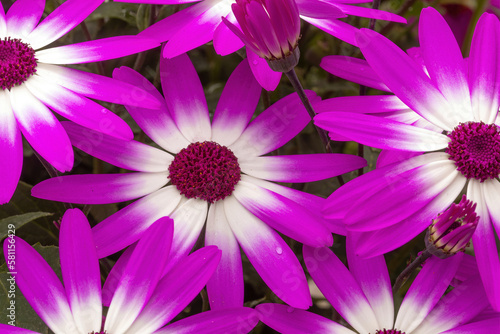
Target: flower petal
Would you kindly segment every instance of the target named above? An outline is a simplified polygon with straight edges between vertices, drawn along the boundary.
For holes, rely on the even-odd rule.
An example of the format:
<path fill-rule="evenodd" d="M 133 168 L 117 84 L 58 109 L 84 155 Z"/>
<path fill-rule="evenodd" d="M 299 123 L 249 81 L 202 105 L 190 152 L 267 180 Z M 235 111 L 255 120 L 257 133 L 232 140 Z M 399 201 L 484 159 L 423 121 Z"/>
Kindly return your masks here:
<path fill-rule="evenodd" d="M 344 14 L 380 20 L 396 22 L 406 24 L 408 20 L 396 14 L 381 10 L 357 6 L 353 6 L 340 3 L 335 5 L 341 9 Z"/>
<path fill-rule="evenodd" d="M 230 226 L 238 242 L 257 272 L 270 289 L 280 298 L 288 304 L 298 308 L 305 309 L 311 305 L 311 299 L 305 275 L 296 256 L 290 248 L 278 234 L 248 211 L 238 202 L 234 196 L 229 196 L 224 201 L 224 209 Z"/>
<path fill-rule="evenodd" d="M 480 218 L 479 222 L 472 238 L 476 258 L 481 278 L 486 290 L 488 298 L 493 307 L 496 311 L 500 311 L 500 286 L 497 284 L 500 277 L 500 260 L 498 256 L 498 250 L 496 245 L 494 231 L 492 226 L 491 219 L 488 209 L 485 192 L 487 189 L 491 191 L 493 182 L 499 182 L 496 180 L 489 180 L 482 183 L 472 178 L 469 182 L 467 190 L 467 197 L 472 201 L 477 203 L 476 212 Z M 490 185 L 485 187 L 487 181 Z"/>
<path fill-rule="evenodd" d="M 28 302 L 44 322 L 56 333 L 64 333 L 79 332 L 75 324 L 73 318 L 63 286 L 52 269 L 38 252 L 37 252 L 27 243 L 23 240 L 17 237 L 9 237 L 4 241 L 3 246 L 4 254 L 8 262 L 7 255 L 12 253 L 15 248 L 15 263 L 8 269 L 17 271 L 13 275 L 15 282 Z M 34 281 L 33 277 L 37 277 Z"/>
<path fill-rule="evenodd" d="M 477 277 L 472 277 L 455 288 L 441 299 L 418 327 L 412 333 L 418 334 L 437 333 L 442 333 L 447 330 L 468 322 L 489 307 L 488 299 L 479 278 Z M 490 333 L 487 331 L 483 332 L 477 332 L 477 334 Z"/>
<path fill-rule="evenodd" d="M 91 155 L 107 162 L 121 168 L 145 172 L 166 172 L 174 157 L 168 153 L 148 145 L 132 140 L 128 141 L 113 137 L 78 125 L 70 122 L 62 122 L 63 125 L 70 138 L 73 145 L 83 151 Z"/>
<path fill-rule="evenodd" d="M 136 122 L 153 141 L 169 152 L 177 153 L 182 149 L 188 146 L 190 143 L 179 130 L 172 117 L 165 102 L 164 98 L 157 90 L 147 79 L 137 72 L 127 67 L 123 66 L 113 71 L 113 77 L 131 84 L 136 87 L 139 87 L 155 97 L 161 103 L 160 110 L 153 110 L 140 107 L 134 107 L 130 105 L 125 106 L 127 110 Z"/>
<path fill-rule="evenodd" d="M 34 76 L 25 83 L 31 93 L 48 107 L 69 120 L 88 128 L 119 138 L 127 140 L 133 139 L 133 133 L 127 123 L 114 113 L 95 102 L 78 95 L 57 84 L 45 80 L 37 76 Z"/>
<path fill-rule="evenodd" d="M 258 318 L 254 309 L 242 307 L 229 309 L 208 311 L 185 318 L 165 327 L 162 329 L 153 333 L 155 334 L 170 334 L 193 333 L 216 334 L 220 333 L 231 334 L 249 333 L 255 326 L 258 322 Z"/>
<path fill-rule="evenodd" d="M 381 328 L 392 328 L 394 321 L 394 304 L 390 279 L 384 256 L 377 256 L 367 259 L 363 259 L 359 256 L 355 254 L 354 239 L 357 236 L 349 234 L 347 238 L 346 252 L 349 270 L 362 289 L 374 313 Z"/>
<path fill-rule="evenodd" d="M 334 19 L 347 17 L 340 8 L 337 3 L 333 4 L 328 2 L 316 1 L 300 0 L 296 0 L 297 5 L 300 15 L 315 18 Z"/>
<path fill-rule="evenodd" d="M 172 252 L 167 265 L 164 270 L 164 274 L 168 272 L 176 263 L 189 254 L 198 239 L 207 217 L 208 208 L 208 204 L 206 201 L 193 198 L 191 199 L 187 199 L 183 197 L 176 209 L 169 215 L 175 221 L 175 229 L 174 238 L 172 244 Z"/>
<path fill-rule="evenodd" d="M 294 137 L 310 122 L 310 118 L 297 94 L 293 93 L 281 99 L 268 108 L 252 121 L 237 140 L 229 148 L 234 152 L 237 157 L 259 156 L 270 152 L 282 146 Z M 314 101 L 316 97 L 315 93 L 308 91 L 306 93 L 310 99 Z"/>
<path fill-rule="evenodd" d="M 4 157 L 0 165 L 0 175 L 2 175 L 2 179 L 0 189 L 0 205 L 9 202 L 13 195 L 19 181 L 22 169 L 23 157 L 22 137 L 12 110 L 9 97 L 6 92 L 1 91 L 0 94 L 0 118 L 0 156 Z"/>
<path fill-rule="evenodd" d="M 386 175 L 388 179 L 384 180 L 380 180 L 384 187 L 373 191 L 369 191 L 357 201 L 347 215 L 348 230 L 357 231 L 367 231 L 374 230 L 393 225 L 410 216 L 425 206 L 435 197 L 446 189 L 456 178 L 459 173 L 456 169 L 453 161 L 449 160 L 442 160 L 436 162 L 427 164 L 409 171 L 400 174 Z M 357 207 L 363 207 L 363 210 L 358 210 Z"/>
<path fill-rule="evenodd" d="M 404 299 L 399 310 L 394 327 L 410 334 L 426 317 L 442 296 L 448 287 L 457 270 L 462 258 L 462 254 L 459 253 L 454 256 L 444 259 L 440 259 L 436 257 L 429 258 L 413 282 Z"/>
<path fill-rule="evenodd" d="M 136 199 L 154 192 L 167 184 L 169 180 L 167 171 L 160 173 L 139 173 L 105 174 L 71 175 L 51 178 L 41 182 L 32 188 L 32 196 L 39 198 L 48 199 L 61 202 L 81 204 L 97 204 L 116 203 Z"/>
<path fill-rule="evenodd" d="M 114 36 L 111 37 L 62 46 L 42 50 L 36 52 L 37 60 L 42 63 L 57 64 L 75 64 L 102 61 L 118 58 L 137 53 L 160 46 L 158 42 L 154 40 L 136 36 Z"/>
<path fill-rule="evenodd" d="M 102 302 L 104 306 L 109 307 L 114 294 L 120 282 L 124 272 L 136 246 L 137 241 L 129 246 L 124 251 L 113 266 L 107 277 L 102 290 Z"/>
<path fill-rule="evenodd" d="M 72 146 L 66 133 L 60 123 L 48 109 L 37 99 L 33 95 L 24 85 L 12 87 L 10 94 L 12 107 L 19 126 L 24 136 L 36 152 L 37 152 L 46 160 L 59 171 L 64 172 L 68 171 L 72 168 L 74 158 Z"/>
<path fill-rule="evenodd" d="M 106 318 L 104 329 L 111 333 L 124 333 L 132 324 L 147 303 L 161 278 L 163 270 L 168 258 L 174 229 L 173 222 L 170 218 L 166 217 L 158 220 L 150 227 L 146 231 L 139 241 L 125 269 L 120 282 L 112 299 Z"/>
<path fill-rule="evenodd" d="M 334 75 L 353 82 L 380 90 L 385 91 L 390 91 L 390 89 L 383 83 L 381 79 L 371 67 L 366 60 L 344 56 L 333 55 L 322 58 L 320 65 L 321 68 Z"/>
<path fill-rule="evenodd" d="M 254 178 L 247 176 L 242 176 L 242 180 L 237 184 L 233 193 L 234 197 L 249 211 L 259 219 L 280 232 L 302 243 L 314 246 L 329 246 L 334 242 L 331 234 L 326 227 L 322 224 L 321 220 L 317 220 L 315 215 L 304 207 L 301 203 L 297 203 L 281 195 L 259 186 L 252 182 Z"/>
<path fill-rule="evenodd" d="M 392 42 L 383 36 L 369 29 L 362 29 L 357 37 L 360 48 L 367 61 L 382 80 L 405 104 L 417 113 L 429 121 L 445 130 L 450 131 L 456 126 L 454 110 L 448 102 L 419 65 L 404 52 Z"/>
<path fill-rule="evenodd" d="M 214 246 L 202 248 L 185 258 L 172 268 L 170 272 L 161 279 L 148 302 L 127 333 L 152 333 L 171 320 L 189 304 L 201 291 L 219 263 L 221 252 Z"/>
<path fill-rule="evenodd" d="M 206 0 L 202 2 L 210 7 L 205 11 L 199 14 L 190 22 L 181 28 L 178 26 L 175 34 L 170 37 L 163 51 L 163 56 L 169 58 L 173 58 L 202 45 L 209 42 L 213 39 L 214 33 L 218 25 L 221 24 L 221 17 L 225 17 L 230 11 L 230 5 L 226 1 L 214 0 Z"/>
<path fill-rule="evenodd" d="M 452 31 L 443 17 L 438 11 L 431 7 L 427 7 L 422 10 L 421 18 L 419 22 L 419 34 L 422 53 L 425 65 L 432 79 L 451 105 L 454 111 L 453 117 L 456 117 L 456 124 L 470 120 L 471 104 L 467 73 L 467 65 Z"/>
<path fill-rule="evenodd" d="M 281 333 L 294 334 L 321 334 L 325 333 L 340 334 L 354 334 L 356 333 L 330 320 L 315 313 L 293 308 L 286 305 L 269 303 L 265 303 L 256 306 L 255 310 L 259 312 L 259 319 L 268 326 Z"/>
<path fill-rule="evenodd" d="M 368 333 L 373 332 L 381 328 L 373 311 L 360 286 L 353 276 L 331 250 L 325 247 L 315 248 L 304 245 L 303 250 L 304 262 L 311 276 L 318 287 L 334 308 L 347 322 L 359 332 Z"/>
<path fill-rule="evenodd" d="M 214 32 L 213 41 L 214 48 L 217 53 L 222 56 L 228 55 L 242 48 L 245 44 L 228 28 L 226 24 L 219 24 Z M 233 13 L 231 12 L 224 18 L 234 25 L 239 26 Z"/>
<path fill-rule="evenodd" d="M 89 0 L 85 1 L 77 0 L 69 0 L 66 1 L 58 7 L 37 26 L 28 36 L 32 48 L 37 49 L 49 44 L 67 33 L 89 16 L 104 0 Z"/>
<path fill-rule="evenodd" d="M 500 318 L 494 318 L 486 320 L 470 323 L 465 325 L 456 327 L 452 329 L 441 333 L 443 334 L 474 334 L 493 333 L 500 328 Z"/>
<path fill-rule="evenodd" d="M 6 21 L 8 29 L 8 34 L 13 38 L 17 37 L 24 38 L 29 35 L 39 22 L 45 7 L 45 0 L 19 0 L 13 3 L 6 15 Z"/>
<path fill-rule="evenodd" d="M 495 119 L 498 112 L 500 101 L 498 92 L 500 89 L 500 73 L 499 69 L 500 59 L 500 23 L 494 14 L 484 13 L 480 18 L 476 26 L 472 40 L 469 61 L 469 82 L 471 90 L 472 105 L 476 121 L 482 121 L 486 123 L 492 123 Z"/>
<path fill-rule="evenodd" d="M 93 332 L 97 328 L 101 328 L 102 314 L 101 287 L 101 281 L 99 263 L 96 252 L 89 223 L 84 214 L 78 209 L 71 209 L 66 211 L 62 219 L 60 231 L 60 258 L 62 275 L 66 293 L 74 319 L 80 332 L 87 333 Z M 78 244 L 75 240 L 79 240 Z"/>
<path fill-rule="evenodd" d="M 48 64 L 39 63 L 37 66 L 37 75 L 47 81 L 51 81 L 72 91 L 90 98 L 113 103 L 144 107 L 148 107 L 152 109 L 159 108 L 162 104 L 157 98 L 148 93 L 142 85 L 133 85 L 103 76 L 66 67 Z"/>
<path fill-rule="evenodd" d="M 7 33 L 7 29 L 5 15 L 4 9 L 2 4 L 0 2 L 0 37 L 5 37 Z"/>
<path fill-rule="evenodd" d="M 101 222 L 92 229 L 94 241 L 97 249 L 98 258 L 103 258 L 119 251 L 137 241 L 152 224 L 160 218 L 171 214 L 181 199 L 179 192 L 172 186 L 168 186 L 134 202 Z"/>
<path fill-rule="evenodd" d="M 297 155 L 256 157 L 249 160 L 243 160 L 239 161 L 240 167 L 243 172 L 254 177 L 279 182 L 309 182 L 321 180 L 346 173 L 366 166 L 366 161 L 362 158 L 351 155 L 326 153 L 328 154 L 311 154 Z"/>
<path fill-rule="evenodd" d="M 214 115 L 212 125 L 212 140 L 224 146 L 228 146 L 236 141 L 240 136 L 246 127 L 253 115 L 260 98 L 261 88 L 253 76 L 248 65 L 248 60 L 243 60 L 233 72 L 228 80 L 217 105 Z"/>
<path fill-rule="evenodd" d="M 211 310 L 235 307 L 242 307 L 244 299 L 244 288 L 242 264 L 240 251 L 238 243 L 229 225 L 224 209 L 224 201 L 220 201 L 210 205 L 207 221 L 205 236 L 205 245 L 216 245 L 222 252 L 221 260 L 216 270 L 207 283 L 207 292 Z M 230 285 L 232 288 L 227 290 Z"/>
<path fill-rule="evenodd" d="M 162 88 L 168 108 L 179 129 L 190 142 L 204 141 L 211 139 L 211 129 L 209 113 L 203 89 L 197 73 L 192 63 L 187 55 L 183 55 L 170 59 L 162 58 L 160 61 L 160 73 Z"/>
<path fill-rule="evenodd" d="M 271 70 L 266 60 L 260 57 L 250 49 L 247 49 L 246 51 L 252 73 L 258 82 L 265 90 L 270 91 L 274 91 L 277 87 L 281 79 L 282 73 Z"/>
<path fill-rule="evenodd" d="M 365 96 L 349 96 L 327 99 L 319 102 L 314 105 L 314 108 L 317 113 L 328 112 L 342 112 L 361 113 L 365 114 L 390 112 L 409 109 L 397 96 L 391 95 L 367 95 Z"/>

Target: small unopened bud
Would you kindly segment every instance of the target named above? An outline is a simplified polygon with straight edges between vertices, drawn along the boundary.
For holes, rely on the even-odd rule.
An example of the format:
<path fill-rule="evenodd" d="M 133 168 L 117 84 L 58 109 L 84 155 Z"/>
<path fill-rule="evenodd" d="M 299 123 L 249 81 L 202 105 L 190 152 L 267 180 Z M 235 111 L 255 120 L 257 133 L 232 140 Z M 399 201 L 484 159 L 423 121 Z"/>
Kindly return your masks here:
<path fill-rule="evenodd" d="M 232 4 L 232 10 L 241 29 L 223 17 L 224 24 L 242 40 L 249 49 L 269 62 L 272 69 L 276 71 L 286 72 L 294 68 L 298 62 L 299 54 L 297 47 L 300 36 L 300 20 L 298 8 L 294 0 L 236 0 L 236 3 Z M 276 65 L 281 62 L 286 59 L 285 63 Z"/>
<path fill-rule="evenodd" d="M 475 213 L 476 203 L 468 200 L 464 194 L 459 204 L 453 204 L 445 211 L 437 215 L 428 229 L 425 241 L 427 249 L 430 253 L 440 258 L 445 258 L 455 254 L 460 251 L 462 251 L 467 247 L 479 221 L 479 216 Z"/>

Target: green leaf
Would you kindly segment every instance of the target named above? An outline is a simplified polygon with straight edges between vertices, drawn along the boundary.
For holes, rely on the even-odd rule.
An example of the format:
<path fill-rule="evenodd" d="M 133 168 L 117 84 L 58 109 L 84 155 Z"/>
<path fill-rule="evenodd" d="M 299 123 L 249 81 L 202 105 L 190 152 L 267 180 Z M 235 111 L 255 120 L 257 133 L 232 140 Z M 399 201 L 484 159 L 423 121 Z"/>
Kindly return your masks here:
<path fill-rule="evenodd" d="M 6 227 L 5 229 L 0 231 L 0 240 L 7 236 L 9 230 L 14 230 L 18 229 L 24 225 L 39 218 L 53 215 L 52 213 L 44 212 L 29 212 L 31 213 L 22 214 L 8 217 L 0 220 L 0 226 Z"/>
<path fill-rule="evenodd" d="M 11 276 L 8 272 L 5 264 L 0 267 L 0 323 L 7 323 L 13 319 L 16 327 L 23 328 L 45 334 L 51 333 L 49 329 L 32 308 L 22 294 L 18 287 L 11 286 Z M 61 280 L 61 272 L 59 260 L 59 254 L 58 247 L 54 246 L 43 246 L 37 244 L 33 246 L 36 251 L 39 252 L 52 268 Z M 15 317 L 7 317 L 14 311 Z M 37 280 L 37 277 L 32 278 Z"/>

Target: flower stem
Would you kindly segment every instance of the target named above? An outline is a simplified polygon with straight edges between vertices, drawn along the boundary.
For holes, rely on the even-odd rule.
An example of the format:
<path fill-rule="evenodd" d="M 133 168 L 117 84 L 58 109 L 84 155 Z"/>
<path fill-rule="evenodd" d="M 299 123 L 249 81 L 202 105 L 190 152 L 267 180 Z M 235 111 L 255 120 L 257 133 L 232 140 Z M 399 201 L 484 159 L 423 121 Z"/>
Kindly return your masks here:
<path fill-rule="evenodd" d="M 416 259 L 405 268 L 397 278 L 395 283 L 393 287 L 393 294 L 395 294 L 407 280 L 414 270 L 427 260 L 428 258 L 432 256 L 432 255 L 428 250 L 424 250 Z"/>
<path fill-rule="evenodd" d="M 291 70 L 285 73 L 295 90 L 299 96 L 303 104 L 310 116 L 312 121 L 316 114 L 309 100 L 306 95 L 304 90 L 298 78 L 294 69 Z M 326 131 L 320 128 L 315 125 L 317 131 L 327 153 L 332 153 L 332 151 L 328 137 Z"/>

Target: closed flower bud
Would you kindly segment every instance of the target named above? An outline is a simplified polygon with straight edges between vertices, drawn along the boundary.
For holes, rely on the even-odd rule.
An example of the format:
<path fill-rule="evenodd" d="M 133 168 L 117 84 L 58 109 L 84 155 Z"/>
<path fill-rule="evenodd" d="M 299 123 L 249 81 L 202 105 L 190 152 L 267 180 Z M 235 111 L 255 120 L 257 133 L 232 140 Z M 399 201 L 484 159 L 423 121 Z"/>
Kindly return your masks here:
<path fill-rule="evenodd" d="M 437 215 L 428 229 L 425 242 L 428 251 L 432 254 L 440 258 L 445 258 L 465 249 L 469 242 L 477 226 L 479 219 L 475 211 L 476 203 L 468 200 L 464 194 L 459 204 L 453 204 L 445 211 Z"/>
<path fill-rule="evenodd" d="M 273 70 L 281 72 L 286 72 L 295 67 L 298 62 L 299 56 L 298 41 L 300 37 L 300 21 L 299 12 L 295 0 L 236 0 L 236 4 L 232 4 L 232 10 L 241 29 L 241 30 L 223 17 L 225 23 L 246 45 L 249 49 L 261 57 L 266 59 Z"/>

